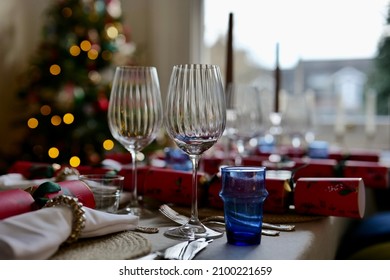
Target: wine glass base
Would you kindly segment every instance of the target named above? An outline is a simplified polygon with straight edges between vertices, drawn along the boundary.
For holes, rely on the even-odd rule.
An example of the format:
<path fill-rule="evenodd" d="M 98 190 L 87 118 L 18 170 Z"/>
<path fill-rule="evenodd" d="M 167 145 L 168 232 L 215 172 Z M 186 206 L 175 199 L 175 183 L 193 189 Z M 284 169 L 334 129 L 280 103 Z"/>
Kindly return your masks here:
<path fill-rule="evenodd" d="M 141 207 L 127 207 L 126 210 L 128 214 L 132 214 L 141 218 L 149 218 L 153 216 L 153 212 L 145 208 Z"/>
<path fill-rule="evenodd" d="M 127 206 L 127 207 L 120 209 L 117 212 L 117 214 L 131 214 L 135 216 L 137 216 L 141 218 L 149 218 L 153 216 L 154 216 L 153 212 L 143 207 L 135 206 Z"/>
<path fill-rule="evenodd" d="M 195 240 L 200 238 L 213 239 L 218 238 L 223 236 L 223 232 L 213 230 L 203 225 L 195 225 L 185 224 L 185 225 L 178 227 L 168 229 L 164 234 L 165 236 L 173 239 L 186 240 Z"/>

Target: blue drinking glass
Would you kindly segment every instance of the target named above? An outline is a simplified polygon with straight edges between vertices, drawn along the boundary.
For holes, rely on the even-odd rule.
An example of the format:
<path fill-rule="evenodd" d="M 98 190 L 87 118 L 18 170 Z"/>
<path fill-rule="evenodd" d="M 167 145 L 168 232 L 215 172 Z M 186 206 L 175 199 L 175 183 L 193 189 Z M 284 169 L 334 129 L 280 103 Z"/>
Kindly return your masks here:
<path fill-rule="evenodd" d="M 311 158 L 324 159 L 328 158 L 329 154 L 329 147 L 328 142 L 324 141 L 318 141 L 318 140 L 310 143 L 308 149 L 308 156 Z"/>
<path fill-rule="evenodd" d="M 261 235 L 263 215 L 263 205 L 264 201 L 268 195 L 265 184 L 265 179 L 266 167 L 229 166 L 221 168 L 222 180 L 222 188 L 220 195 L 224 203 L 224 212 L 226 228 L 227 243 L 240 246 L 255 245 L 261 244 Z"/>

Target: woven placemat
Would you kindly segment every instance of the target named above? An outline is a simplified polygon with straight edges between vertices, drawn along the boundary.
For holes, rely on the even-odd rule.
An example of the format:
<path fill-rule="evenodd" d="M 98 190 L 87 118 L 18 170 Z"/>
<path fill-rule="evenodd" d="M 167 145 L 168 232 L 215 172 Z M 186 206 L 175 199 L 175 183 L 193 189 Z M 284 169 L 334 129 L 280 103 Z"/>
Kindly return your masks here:
<path fill-rule="evenodd" d="M 61 246 L 60 249 L 49 259 L 58 260 L 117 260 L 132 259 L 141 257 L 151 252 L 151 245 L 147 239 L 136 233 L 129 231 L 122 232 L 98 237 L 82 239 L 73 244 Z"/>

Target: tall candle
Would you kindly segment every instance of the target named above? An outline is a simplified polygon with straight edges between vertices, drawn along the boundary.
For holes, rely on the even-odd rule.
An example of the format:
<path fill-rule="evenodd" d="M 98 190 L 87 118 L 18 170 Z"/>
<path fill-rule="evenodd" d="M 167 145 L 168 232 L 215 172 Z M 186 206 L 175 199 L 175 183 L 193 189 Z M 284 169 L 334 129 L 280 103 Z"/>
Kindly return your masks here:
<path fill-rule="evenodd" d="M 336 136 L 341 137 L 344 135 L 346 126 L 345 123 L 345 110 L 342 96 L 340 93 L 338 96 L 337 104 L 337 108 L 335 126 L 335 132 Z"/>
<path fill-rule="evenodd" d="M 365 126 L 365 131 L 367 136 L 373 136 L 376 130 L 375 117 L 376 119 L 376 94 L 374 91 L 370 90 L 366 95 L 366 112 L 365 117 L 366 121 Z"/>
<path fill-rule="evenodd" d="M 227 90 L 228 85 L 233 82 L 233 12 L 229 14 L 228 34 L 227 44 L 226 71 L 225 86 Z"/>
<path fill-rule="evenodd" d="M 275 77 L 275 87 L 274 106 L 274 112 L 279 112 L 279 101 L 280 83 L 280 77 L 279 58 L 279 43 L 277 43 L 276 48 L 276 58 Z"/>

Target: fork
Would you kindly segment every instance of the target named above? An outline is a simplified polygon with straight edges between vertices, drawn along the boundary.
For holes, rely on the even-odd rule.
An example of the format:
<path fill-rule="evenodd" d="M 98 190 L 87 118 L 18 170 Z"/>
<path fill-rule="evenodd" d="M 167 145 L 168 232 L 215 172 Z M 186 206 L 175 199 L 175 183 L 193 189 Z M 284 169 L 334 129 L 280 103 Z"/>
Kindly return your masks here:
<path fill-rule="evenodd" d="M 162 214 L 171 220 L 177 223 L 182 225 L 188 222 L 190 218 L 177 212 L 170 207 L 166 204 L 162 204 L 159 209 Z M 293 225 L 275 225 L 267 223 L 263 223 L 263 235 L 279 235 L 279 231 L 289 231 L 294 230 L 295 226 Z M 212 224 L 219 227 L 225 227 L 224 216 L 212 216 L 201 220 L 202 223 L 211 225 Z M 265 231 L 264 229 L 269 229 Z"/>
<path fill-rule="evenodd" d="M 159 211 L 169 218 L 174 221 L 177 219 L 179 224 L 185 223 L 189 221 L 189 217 L 186 216 L 179 213 L 166 204 L 162 204 L 164 205 L 161 205 Z M 294 231 L 295 229 L 295 225 L 283 224 L 274 224 L 262 222 L 262 227 L 266 229 L 270 229 L 284 231 Z M 203 223 L 211 222 L 214 223 L 218 223 L 222 225 L 224 225 L 224 217 L 222 216 L 212 216 L 204 218 L 200 221 Z"/>
<path fill-rule="evenodd" d="M 164 204 L 160 206 L 159 211 L 165 216 L 171 220 L 181 225 L 182 225 L 186 224 L 189 220 L 190 218 L 177 212 L 166 204 Z M 214 220 L 204 219 L 200 221 L 206 225 L 214 225 L 214 230 L 220 231 L 224 231 L 225 224 L 223 220 Z"/>

